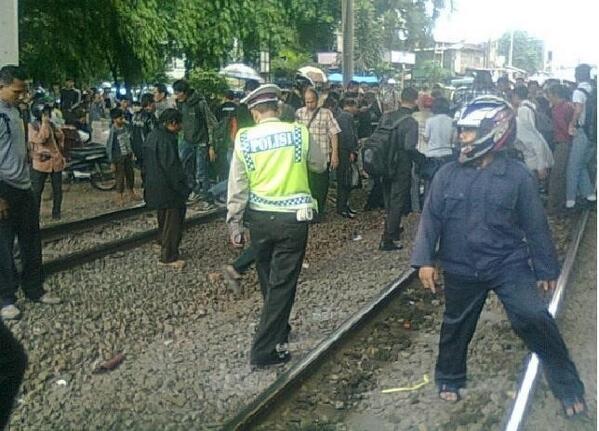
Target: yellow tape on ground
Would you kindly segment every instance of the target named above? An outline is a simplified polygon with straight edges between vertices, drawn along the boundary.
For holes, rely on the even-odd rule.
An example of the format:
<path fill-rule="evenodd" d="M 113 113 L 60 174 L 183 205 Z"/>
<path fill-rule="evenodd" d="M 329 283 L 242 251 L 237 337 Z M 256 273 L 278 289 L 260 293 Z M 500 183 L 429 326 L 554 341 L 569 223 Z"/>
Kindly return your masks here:
<path fill-rule="evenodd" d="M 419 383 L 412 386 L 406 387 L 401 387 L 382 390 L 382 393 L 406 392 L 417 390 L 429 383 L 429 377 L 426 373 L 423 376 L 423 381 Z"/>

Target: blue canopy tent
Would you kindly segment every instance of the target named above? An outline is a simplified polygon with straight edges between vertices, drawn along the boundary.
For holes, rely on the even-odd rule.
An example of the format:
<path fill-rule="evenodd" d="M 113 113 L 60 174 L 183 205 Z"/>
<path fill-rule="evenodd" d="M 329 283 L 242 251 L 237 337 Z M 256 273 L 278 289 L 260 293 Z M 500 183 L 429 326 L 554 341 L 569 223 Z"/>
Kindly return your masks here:
<path fill-rule="evenodd" d="M 375 76 L 362 76 L 354 75 L 351 79 L 359 83 L 375 84 L 379 82 L 378 78 Z M 327 76 L 330 82 L 339 83 L 343 82 L 343 78 L 342 74 L 338 73 L 334 73 Z"/>

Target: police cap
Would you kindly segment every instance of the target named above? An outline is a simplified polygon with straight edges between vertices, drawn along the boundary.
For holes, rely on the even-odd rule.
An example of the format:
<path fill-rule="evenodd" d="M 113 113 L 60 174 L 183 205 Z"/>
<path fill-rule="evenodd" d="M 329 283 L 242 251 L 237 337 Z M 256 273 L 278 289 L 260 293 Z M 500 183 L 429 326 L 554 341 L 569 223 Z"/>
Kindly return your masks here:
<path fill-rule="evenodd" d="M 281 89 L 277 85 L 273 84 L 264 84 L 250 93 L 243 99 L 242 98 L 241 103 L 245 103 L 250 110 L 259 104 L 267 102 L 274 102 L 278 101 L 281 94 Z"/>

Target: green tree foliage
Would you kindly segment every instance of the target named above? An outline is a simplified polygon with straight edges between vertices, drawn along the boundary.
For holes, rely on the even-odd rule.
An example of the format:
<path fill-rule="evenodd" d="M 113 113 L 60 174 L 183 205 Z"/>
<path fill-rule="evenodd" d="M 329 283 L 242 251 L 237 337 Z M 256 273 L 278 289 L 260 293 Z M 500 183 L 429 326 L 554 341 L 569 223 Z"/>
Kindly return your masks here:
<path fill-rule="evenodd" d="M 297 70 L 301 67 L 309 64 L 313 61 L 309 54 L 302 51 L 298 51 L 291 49 L 285 48 L 280 51 L 278 55 L 272 59 L 271 65 L 271 69 L 276 77 L 292 78 Z"/>
<path fill-rule="evenodd" d="M 441 9 L 445 8 L 446 2 L 443 0 L 373 0 L 377 16 L 382 16 L 383 47 L 389 50 L 409 50 L 427 45 L 432 39 L 431 31 L 435 20 L 439 15 Z"/>
<path fill-rule="evenodd" d="M 364 71 L 376 67 L 381 61 L 383 44 L 382 22 L 383 20 L 381 16 L 377 16 L 373 2 L 370 0 L 355 0 L 355 27 L 354 66 L 357 71 Z"/>
<path fill-rule="evenodd" d="M 50 82 L 72 76 L 84 83 L 108 78 L 130 84 L 136 84 L 163 76 L 169 58 L 185 56 L 187 69 L 217 69 L 232 60 L 240 60 L 256 65 L 261 50 L 268 50 L 274 59 L 311 59 L 316 51 L 331 51 L 336 44 L 335 31 L 339 29 L 341 0 L 20 0 L 21 61 L 35 79 Z M 429 37 L 433 18 L 444 0 L 356 0 L 356 65 L 362 68 L 377 67 L 383 48 L 403 49 L 412 47 Z"/>
<path fill-rule="evenodd" d="M 22 0 L 20 21 L 21 35 L 21 61 L 35 78 L 45 80 L 61 80 L 68 75 L 86 81 L 110 75 L 116 82 L 120 76 L 127 83 L 139 82 L 144 78 L 158 74 L 163 68 L 166 51 L 163 47 L 168 39 L 167 24 L 171 17 L 167 16 L 159 0 Z"/>
<path fill-rule="evenodd" d="M 199 91 L 213 106 L 218 100 L 219 96 L 225 93 L 228 88 L 228 85 L 226 81 L 217 71 L 197 68 L 189 72 L 189 80 L 191 87 Z"/>
<path fill-rule="evenodd" d="M 534 73 L 543 68 L 543 61 L 544 45 L 542 41 L 531 36 L 524 31 L 515 31 L 514 36 L 513 57 L 512 62 L 513 66 L 523 69 L 530 73 Z M 498 45 L 498 54 L 506 57 L 506 65 L 509 57 L 510 41 L 511 36 L 510 33 L 505 33 L 500 39 Z"/>
<path fill-rule="evenodd" d="M 448 69 L 444 69 L 438 62 L 431 60 L 426 60 L 417 65 L 412 71 L 412 81 L 424 84 L 432 85 L 446 81 L 453 74 Z"/>

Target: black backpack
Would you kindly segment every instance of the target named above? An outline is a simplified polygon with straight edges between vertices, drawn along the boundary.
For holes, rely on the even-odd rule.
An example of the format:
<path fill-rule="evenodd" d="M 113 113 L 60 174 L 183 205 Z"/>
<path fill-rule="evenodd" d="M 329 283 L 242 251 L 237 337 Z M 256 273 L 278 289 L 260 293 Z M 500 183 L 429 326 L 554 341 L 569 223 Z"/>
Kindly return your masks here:
<path fill-rule="evenodd" d="M 410 117 L 409 115 L 405 115 L 395 120 L 388 119 L 382 119 L 379 125 L 367 141 L 364 146 L 362 154 L 363 158 L 363 168 L 369 175 L 377 177 L 388 177 L 391 171 L 390 166 L 390 161 L 394 159 L 394 152 L 395 150 L 391 144 L 391 133 L 399 126 L 401 122 Z"/>
<path fill-rule="evenodd" d="M 582 88 L 578 88 L 576 89 L 584 93 L 586 97 L 585 110 L 585 116 L 583 129 L 591 142 L 595 142 L 597 138 L 597 95 L 595 87 L 591 93 Z"/>

